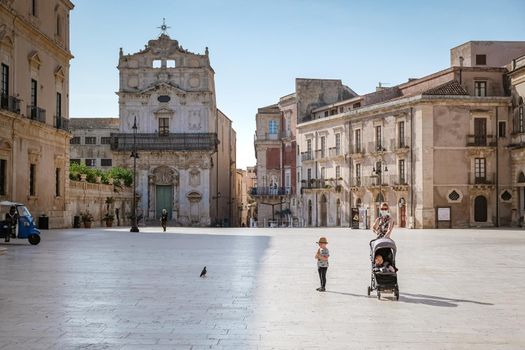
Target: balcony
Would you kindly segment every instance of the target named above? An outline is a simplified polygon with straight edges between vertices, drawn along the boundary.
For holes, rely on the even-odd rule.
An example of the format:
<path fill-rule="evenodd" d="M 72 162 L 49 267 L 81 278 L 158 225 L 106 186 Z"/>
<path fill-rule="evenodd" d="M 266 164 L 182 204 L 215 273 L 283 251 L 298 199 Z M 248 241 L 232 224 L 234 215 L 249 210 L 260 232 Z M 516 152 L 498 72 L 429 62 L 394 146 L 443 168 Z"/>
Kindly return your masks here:
<path fill-rule="evenodd" d="M 255 187 L 251 188 L 250 195 L 253 196 L 283 196 L 292 195 L 293 193 L 293 188 L 291 187 L 277 187 L 269 186 L 267 187 Z"/>
<path fill-rule="evenodd" d="M 285 133 L 256 133 L 254 136 L 254 142 L 271 141 L 278 141 L 282 138 L 286 138 Z"/>
<path fill-rule="evenodd" d="M 157 133 L 138 133 L 136 136 L 136 149 L 139 150 L 153 151 L 157 150 L 162 151 L 195 151 L 199 150 L 206 151 L 216 151 L 218 143 L 217 134 L 213 133 L 171 133 L 164 135 L 160 135 Z M 112 151 L 129 151 L 133 150 L 134 144 L 134 133 L 112 133 L 110 146 Z"/>
<path fill-rule="evenodd" d="M 341 157 L 344 158 L 345 156 L 345 155 L 342 150 L 341 147 L 331 147 L 333 148 L 329 148 L 329 157 L 332 158 L 337 158 Z"/>
<path fill-rule="evenodd" d="M 308 180 L 303 180 L 301 185 L 303 190 L 324 189 L 329 187 L 331 183 L 327 180 L 321 179 L 310 179 Z"/>
<path fill-rule="evenodd" d="M 12 96 L 6 95 L 7 94 L 2 94 L 0 98 L 0 108 L 4 110 L 7 110 L 11 112 L 19 114 L 20 112 L 20 100 Z"/>
<path fill-rule="evenodd" d="M 410 146 L 410 142 L 409 138 L 404 138 L 396 140 L 391 140 L 391 150 L 397 154 L 401 154 L 408 153 Z"/>
<path fill-rule="evenodd" d="M 61 116 L 55 116 L 54 121 L 54 126 L 55 128 L 67 131 L 69 131 L 69 119 L 65 118 Z"/>
<path fill-rule="evenodd" d="M 355 159 L 359 159 L 363 158 L 364 154 L 364 148 L 359 145 L 350 145 L 349 152 L 350 156 Z"/>
<path fill-rule="evenodd" d="M 368 149 L 369 153 L 374 154 L 383 154 L 386 150 L 386 145 L 383 143 L 373 142 L 369 142 L 368 145 Z"/>
<path fill-rule="evenodd" d="M 316 160 L 320 160 L 324 159 L 328 157 L 328 151 L 327 153 L 325 149 L 320 149 L 315 151 L 315 158 Z"/>
<path fill-rule="evenodd" d="M 39 107 L 33 106 L 28 106 L 27 117 L 29 119 L 38 121 L 42 123 L 46 123 L 46 110 Z"/>
<path fill-rule="evenodd" d="M 496 139 L 493 135 L 489 135 L 482 134 L 478 135 L 467 135 L 467 139 L 466 146 L 469 147 L 495 147 L 496 145 Z"/>
<path fill-rule="evenodd" d="M 301 158 L 302 162 L 314 161 L 313 153 L 311 152 L 302 152 L 301 154 Z"/>
<path fill-rule="evenodd" d="M 491 187 L 495 185 L 495 173 L 487 174 L 478 174 L 470 172 L 469 171 L 468 176 L 469 185 L 474 186 L 479 186 L 484 187 L 486 186 Z"/>

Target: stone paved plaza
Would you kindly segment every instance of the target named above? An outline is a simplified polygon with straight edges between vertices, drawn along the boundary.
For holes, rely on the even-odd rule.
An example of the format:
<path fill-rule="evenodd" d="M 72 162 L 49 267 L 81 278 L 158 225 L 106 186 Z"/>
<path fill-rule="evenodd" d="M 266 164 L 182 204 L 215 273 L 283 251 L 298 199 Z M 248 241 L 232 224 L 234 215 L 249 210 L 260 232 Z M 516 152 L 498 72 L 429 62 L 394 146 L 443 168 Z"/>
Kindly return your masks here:
<path fill-rule="evenodd" d="M 155 228 L 141 228 L 141 233 L 131 233 L 126 229 L 59 230 L 43 231 L 41 245 L 31 246 L 25 241 L 0 245 L 8 250 L 0 258 L 0 349 L 350 349 L 525 349 L 525 299 L 522 294 L 525 284 L 525 230 L 395 230 L 393 236 L 398 246 L 399 281 L 401 294 L 399 302 L 387 296 L 381 300 L 366 295 L 370 274 L 368 242 L 372 236 L 370 231 L 342 229 L 229 229 L 169 228 L 166 234 Z M 331 255 L 326 293 L 317 293 L 318 279 L 314 256 L 319 235 L 328 236 Z M 206 264 L 209 276 L 201 280 L 199 273 Z"/>

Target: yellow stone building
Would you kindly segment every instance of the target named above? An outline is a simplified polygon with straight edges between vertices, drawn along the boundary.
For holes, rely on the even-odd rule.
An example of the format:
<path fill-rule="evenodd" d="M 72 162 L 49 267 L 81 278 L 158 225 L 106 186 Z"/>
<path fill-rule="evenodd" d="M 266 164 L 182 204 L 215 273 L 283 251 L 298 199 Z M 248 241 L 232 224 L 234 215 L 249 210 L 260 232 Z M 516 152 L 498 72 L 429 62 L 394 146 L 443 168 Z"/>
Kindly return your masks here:
<path fill-rule="evenodd" d="M 0 1 L 0 59 L 1 81 L 0 118 L 0 200 L 10 200 L 26 203 L 35 216 L 45 214 L 49 216 L 49 227 L 62 227 L 69 225 L 70 219 L 67 210 L 68 166 L 70 134 L 67 130 L 69 115 L 69 62 L 73 58 L 69 45 L 69 14 L 75 5 L 68 0 L 32 1 L 28 0 Z"/>

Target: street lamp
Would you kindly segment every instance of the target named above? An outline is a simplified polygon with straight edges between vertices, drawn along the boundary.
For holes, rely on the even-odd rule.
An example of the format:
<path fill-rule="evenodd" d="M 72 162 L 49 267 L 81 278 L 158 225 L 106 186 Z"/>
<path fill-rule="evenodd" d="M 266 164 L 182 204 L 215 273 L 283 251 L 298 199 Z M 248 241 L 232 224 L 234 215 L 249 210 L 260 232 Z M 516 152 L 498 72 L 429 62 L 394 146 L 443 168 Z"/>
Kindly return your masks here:
<path fill-rule="evenodd" d="M 130 157 L 134 158 L 133 159 L 133 197 L 132 201 L 133 209 L 133 215 L 132 226 L 129 232 L 139 232 L 137 224 L 137 219 L 136 196 L 136 159 L 139 158 L 136 149 L 136 136 L 137 130 L 136 117 L 135 115 L 134 122 L 132 127 L 133 131 L 133 149 Z"/>
<path fill-rule="evenodd" d="M 382 162 L 377 162 L 377 168 L 375 167 L 373 167 L 372 172 L 373 175 L 372 176 L 377 178 L 379 183 L 379 191 L 384 202 L 385 200 L 385 198 L 382 193 L 382 173 L 384 173 L 388 172 L 388 167 L 387 169 L 386 163 L 384 169 L 382 169 Z"/>

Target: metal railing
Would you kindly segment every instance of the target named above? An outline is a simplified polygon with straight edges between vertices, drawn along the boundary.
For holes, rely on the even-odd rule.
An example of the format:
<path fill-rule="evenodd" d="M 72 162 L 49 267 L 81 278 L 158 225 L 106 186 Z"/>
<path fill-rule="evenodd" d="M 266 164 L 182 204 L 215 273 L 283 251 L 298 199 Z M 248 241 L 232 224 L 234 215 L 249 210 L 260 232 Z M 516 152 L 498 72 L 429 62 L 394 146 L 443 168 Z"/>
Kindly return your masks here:
<path fill-rule="evenodd" d="M 386 151 L 386 144 L 382 142 L 379 143 L 374 141 L 368 143 L 368 151 L 371 153 L 379 152 L 383 152 Z"/>
<path fill-rule="evenodd" d="M 250 195 L 255 196 L 278 196 L 289 195 L 293 194 L 293 188 L 291 187 L 278 187 L 268 186 L 266 187 L 255 187 L 251 188 Z"/>
<path fill-rule="evenodd" d="M 301 159 L 303 162 L 306 161 L 310 161 L 314 160 L 313 153 L 314 152 L 302 152 L 301 155 Z"/>
<path fill-rule="evenodd" d="M 349 153 L 352 154 L 364 154 L 364 147 L 360 145 L 358 145 L 352 144 L 351 146 L 350 144 Z"/>
<path fill-rule="evenodd" d="M 323 159 L 327 157 L 328 155 L 328 151 L 327 153 L 326 149 L 319 149 L 315 151 L 315 159 Z"/>
<path fill-rule="evenodd" d="M 275 141 L 285 137 L 285 133 L 279 132 L 277 133 L 255 133 L 254 137 L 255 141 Z"/>
<path fill-rule="evenodd" d="M 341 147 L 331 147 L 333 148 L 329 148 L 329 157 L 335 157 L 342 156 L 344 155 L 342 151 Z"/>
<path fill-rule="evenodd" d="M 27 118 L 38 121 L 44 123 L 46 123 L 46 110 L 42 108 L 35 106 L 28 106 L 27 117 Z"/>
<path fill-rule="evenodd" d="M 467 147 L 492 147 L 496 146 L 496 140 L 494 136 L 492 135 L 480 134 L 476 134 L 478 135 L 467 135 L 467 141 L 466 143 Z"/>
<path fill-rule="evenodd" d="M 495 173 L 485 174 L 478 174 L 470 172 L 468 174 L 469 185 L 480 185 L 484 184 L 487 185 L 491 185 L 495 184 Z"/>
<path fill-rule="evenodd" d="M 69 119 L 65 118 L 61 116 L 55 116 L 54 121 L 54 127 L 58 129 L 69 131 Z"/>
<path fill-rule="evenodd" d="M 15 113 L 19 114 L 20 112 L 20 100 L 12 96 L 7 95 L 5 94 L 1 94 L 0 101 L 0 108 Z"/>
<path fill-rule="evenodd" d="M 360 187 L 385 186 L 402 186 L 400 185 L 406 186 L 409 184 L 405 176 L 395 175 L 383 175 L 380 177 L 376 175 L 374 176 L 368 176 L 354 177 L 350 179 L 349 183 L 350 187 Z M 381 184 L 379 183 L 381 178 Z"/>
<path fill-rule="evenodd" d="M 137 150 L 207 150 L 216 151 L 218 143 L 217 133 L 170 133 L 166 135 L 160 135 L 157 133 L 137 133 L 135 141 Z M 110 146 L 113 151 L 129 151 L 133 150 L 134 144 L 134 137 L 133 133 L 112 133 Z"/>
<path fill-rule="evenodd" d="M 391 149 L 392 151 L 403 150 L 408 150 L 410 146 L 410 139 L 408 138 L 403 138 L 399 139 L 392 139 L 391 142 Z"/>

